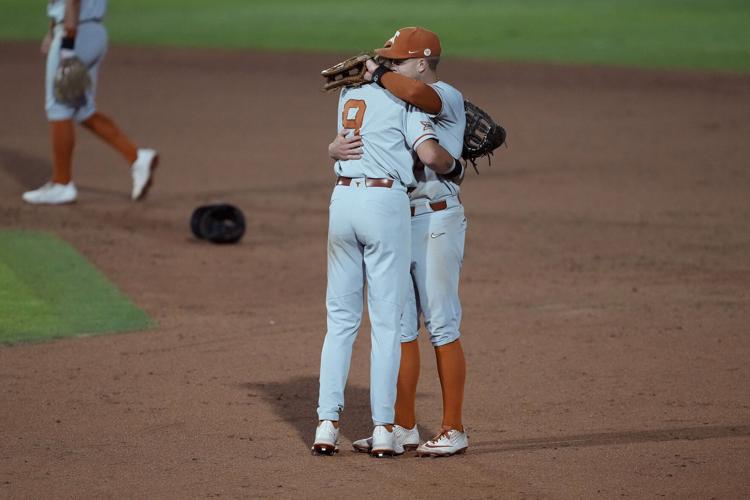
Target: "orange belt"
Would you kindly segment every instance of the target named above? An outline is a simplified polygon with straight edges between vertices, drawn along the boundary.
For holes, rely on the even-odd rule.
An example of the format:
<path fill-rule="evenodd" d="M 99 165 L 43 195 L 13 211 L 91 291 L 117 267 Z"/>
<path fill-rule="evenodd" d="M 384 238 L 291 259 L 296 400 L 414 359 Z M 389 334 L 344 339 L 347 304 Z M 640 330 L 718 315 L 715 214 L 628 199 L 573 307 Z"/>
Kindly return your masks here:
<path fill-rule="evenodd" d="M 393 179 L 387 178 L 365 178 L 365 187 L 379 187 L 390 188 L 393 184 Z M 361 181 L 348 177 L 341 177 L 341 176 L 337 178 L 336 185 L 350 186 L 353 182 L 358 185 Z"/>
<path fill-rule="evenodd" d="M 435 202 L 428 205 L 433 212 L 444 210 L 446 209 L 448 204 L 446 200 L 442 200 L 442 201 Z M 414 216 L 416 211 L 416 207 L 412 206 L 411 207 L 411 215 Z"/>

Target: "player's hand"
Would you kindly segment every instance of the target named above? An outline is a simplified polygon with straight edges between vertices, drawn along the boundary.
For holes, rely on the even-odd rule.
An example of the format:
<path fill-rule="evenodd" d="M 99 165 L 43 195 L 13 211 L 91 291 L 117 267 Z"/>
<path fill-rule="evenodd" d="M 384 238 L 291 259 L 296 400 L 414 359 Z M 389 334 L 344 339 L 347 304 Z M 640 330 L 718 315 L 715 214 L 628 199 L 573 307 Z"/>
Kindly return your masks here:
<path fill-rule="evenodd" d="M 354 160 L 361 159 L 363 151 L 362 149 L 363 143 L 361 136 L 358 135 L 346 136 L 352 131 L 348 129 L 343 129 L 329 145 L 328 148 L 329 156 L 335 160 Z"/>
<path fill-rule="evenodd" d="M 40 48 L 40 52 L 45 55 L 49 52 L 49 48 L 50 48 L 52 40 L 52 34 L 49 32 L 47 32 L 44 37 L 41 43 Z"/>
<path fill-rule="evenodd" d="M 380 66 L 371 59 L 368 59 L 365 63 L 366 67 L 366 71 L 364 75 L 364 79 L 367 81 L 372 81 L 372 76 L 373 72 Z"/>

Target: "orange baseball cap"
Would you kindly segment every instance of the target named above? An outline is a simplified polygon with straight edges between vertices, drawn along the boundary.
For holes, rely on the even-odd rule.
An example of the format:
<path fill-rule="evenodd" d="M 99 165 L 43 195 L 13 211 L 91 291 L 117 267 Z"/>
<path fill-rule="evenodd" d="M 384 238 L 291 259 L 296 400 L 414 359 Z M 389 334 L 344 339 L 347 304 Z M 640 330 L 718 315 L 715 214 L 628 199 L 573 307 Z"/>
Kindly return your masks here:
<path fill-rule="evenodd" d="M 434 33 L 426 29 L 419 27 L 406 27 L 398 30 L 393 37 L 389 39 L 381 49 L 375 49 L 375 53 L 387 59 L 406 59 L 423 57 L 440 56 L 441 52 L 441 46 L 438 36 Z"/>

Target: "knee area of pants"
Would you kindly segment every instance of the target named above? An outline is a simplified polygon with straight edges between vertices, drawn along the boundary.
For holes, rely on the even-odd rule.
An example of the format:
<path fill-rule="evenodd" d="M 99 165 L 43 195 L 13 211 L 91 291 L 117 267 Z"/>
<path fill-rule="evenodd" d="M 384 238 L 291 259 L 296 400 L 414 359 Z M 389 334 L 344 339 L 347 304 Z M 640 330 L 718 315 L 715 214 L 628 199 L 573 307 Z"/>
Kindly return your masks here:
<path fill-rule="evenodd" d="M 431 344 L 432 342 L 433 347 L 440 347 L 454 342 L 460 338 L 460 333 L 456 332 L 451 332 L 453 333 L 447 334 L 432 335 L 430 338 Z"/>
<path fill-rule="evenodd" d="M 74 110 L 70 109 L 70 110 L 65 109 L 62 105 L 57 104 L 47 108 L 46 111 L 47 121 L 61 121 L 73 119 L 75 114 Z"/>
<path fill-rule="evenodd" d="M 400 342 L 403 343 L 407 343 L 415 341 L 418 337 L 418 333 L 414 333 L 410 334 L 407 335 L 402 333 L 401 335 Z"/>
<path fill-rule="evenodd" d="M 77 110 L 56 102 L 46 108 L 47 121 L 54 121 L 73 120 L 78 124 L 79 124 L 91 117 L 96 111 L 94 106 L 87 105 Z"/>

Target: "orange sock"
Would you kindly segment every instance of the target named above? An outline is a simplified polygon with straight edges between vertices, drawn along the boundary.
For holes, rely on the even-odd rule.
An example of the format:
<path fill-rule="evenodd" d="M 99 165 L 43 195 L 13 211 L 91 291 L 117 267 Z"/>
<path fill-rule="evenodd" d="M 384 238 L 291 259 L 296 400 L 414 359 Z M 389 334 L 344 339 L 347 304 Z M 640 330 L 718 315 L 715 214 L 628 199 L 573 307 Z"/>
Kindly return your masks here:
<path fill-rule="evenodd" d="M 414 427 L 416 423 L 416 391 L 419 377 L 420 367 L 420 359 L 418 341 L 416 340 L 406 343 L 401 343 L 401 358 L 397 386 L 397 397 L 395 407 L 395 423 L 405 428 L 410 429 Z"/>
<path fill-rule="evenodd" d="M 82 124 L 123 155 L 130 165 L 137 159 L 137 148 L 109 117 L 101 113 L 97 112 L 82 123 Z"/>
<path fill-rule="evenodd" d="M 50 128 L 52 148 L 53 164 L 52 182 L 63 184 L 67 184 L 71 181 L 72 171 L 72 158 L 75 140 L 73 120 L 50 121 Z"/>
<path fill-rule="evenodd" d="M 462 420 L 462 407 L 466 374 L 466 362 L 460 340 L 435 348 L 438 371 L 442 389 L 443 405 L 443 420 L 442 425 L 444 430 L 451 429 L 463 431 Z"/>

